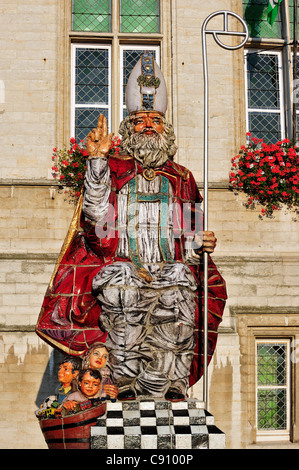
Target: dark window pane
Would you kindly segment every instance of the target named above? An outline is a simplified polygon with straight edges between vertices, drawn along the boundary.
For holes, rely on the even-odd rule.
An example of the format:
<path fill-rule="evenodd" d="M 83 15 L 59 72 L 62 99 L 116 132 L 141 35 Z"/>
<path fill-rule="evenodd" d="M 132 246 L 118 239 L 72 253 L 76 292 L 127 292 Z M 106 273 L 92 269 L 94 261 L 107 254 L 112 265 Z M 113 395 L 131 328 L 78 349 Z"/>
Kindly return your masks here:
<path fill-rule="evenodd" d="M 248 90 L 248 105 L 250 108 L 273 109 L 280 109 L 279 77 L 278 56 L 274 55 L 251 53 L 247 53 L 247 68 Z"/>
<path fill-rule="evenodd" d="M 76 48 L 75 93 L 75 104 L 99 104 L 101 103 L 108 104 L 109 96 L 109 78 L 108 55 L 108 49 L 94 49 Z"/>
<path fill-rule="evenodd" d="M 266 343 L 262 344 L 258 344 L 257 354 L 258 378 L 258 385 L 286 385 L 286 344 L 274 343 Z"/>
<path fill-rule="evenodd" d="M 75 137 L 78 141 L 82 139 L 86 139 L 88 133 L 95 127 L 96 127 L 99 115 L 101 113 L 106 117 L 108 122 L 108 108 L 75 108 Z"/>
<path fill-rule="evenodd" d="M 264 142 L 268 143 L 275 143 L 279 141 L 281 137 L 280 114 L 276 113 L 249 112 L 249 132 L 251 132 L 252 136 L 263 139 Z"/>
<path fill-rule="evenodd" d="M 257 343 L 257 426 L 259 430 L 283 430 L 287 429 L 287 372 L 288 366 L 287 343 L 273 342 Z"/>
<path fill-rule="evenodd" d="M 92 104 L 107 103 L 109 95 L 108 94 L 108 87 L 103 87 L 95 85 L 90 86 L 86 86 L 76 85 L 76 94 L 75 96 L 76 100 L 76 104 Z"/>

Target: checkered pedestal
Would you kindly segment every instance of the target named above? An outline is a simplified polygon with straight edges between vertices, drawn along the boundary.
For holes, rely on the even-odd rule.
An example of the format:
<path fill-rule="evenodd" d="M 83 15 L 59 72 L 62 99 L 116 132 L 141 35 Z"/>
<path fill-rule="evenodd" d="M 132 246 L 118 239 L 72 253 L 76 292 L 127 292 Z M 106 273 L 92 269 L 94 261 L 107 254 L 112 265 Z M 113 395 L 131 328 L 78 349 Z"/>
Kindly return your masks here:
<path fill-rule="evenodd" d="M 152 400 L 120 401 L 114 403 L 108 402 L 106 413 L 98 419 L 97 425 L 91 427 L 91 449 L 199 449 L 203 448 L 210 449 L 225 449 L 225 434 L 214 425 L 214 417 L 203 408 L 197 399 L 189 399 L 179 402 L 171 402 L 159 399 Z"/>

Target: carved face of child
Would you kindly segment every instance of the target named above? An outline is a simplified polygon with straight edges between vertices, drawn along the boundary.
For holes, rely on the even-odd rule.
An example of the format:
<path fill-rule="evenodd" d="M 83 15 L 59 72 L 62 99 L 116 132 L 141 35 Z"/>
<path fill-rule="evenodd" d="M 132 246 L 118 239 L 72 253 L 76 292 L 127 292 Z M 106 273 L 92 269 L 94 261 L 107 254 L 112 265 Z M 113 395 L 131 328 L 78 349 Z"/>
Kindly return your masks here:
<path fill-rule="evenodd" d="M 89 372 L 86 372 L 83 376 L 81 382 L 79 382 L 80 387 L 82 392 L 86 397 L 91 398 L 95 396 L 99 391 L 101 387 L 101 383 L 100 379 L 95 378 L 91 376 Z"/>
<path fill-rule="evenodd" d="M 70 386 L 72 382 L 77 376 L 79 372 L 77 371 L 73 371 L 73 364 L 70 362 L 65 362 L 62 364 L 60 364 L 58 372 L 58 379 L 59 381 L 65 388 Z"/>
<path fill-rule="evenodd" d="M 108 357 L 108 352 L 106 348 L 104 347 L 96 347 L 92 353 L 91 353 L 89 361 L 89 367 L 92 369 L 99 369 L 103 368 L 106 364 Z"/>

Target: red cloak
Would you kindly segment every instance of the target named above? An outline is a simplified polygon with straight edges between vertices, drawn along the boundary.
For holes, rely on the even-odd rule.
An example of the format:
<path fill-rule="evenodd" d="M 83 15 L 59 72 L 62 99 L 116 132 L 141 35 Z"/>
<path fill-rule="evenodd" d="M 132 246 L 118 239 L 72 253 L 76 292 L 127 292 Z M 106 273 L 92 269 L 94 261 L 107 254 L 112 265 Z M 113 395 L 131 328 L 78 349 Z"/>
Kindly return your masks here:
<path fill-rule="evenodd" d="M 86 220 L 81 210 L 82 195 L 79 201 L 67 236 L 59 257 L 50 283 L 46 293 L 36 327 L 36 334 L 53 347 L 70 355 L 82 356 L 95 342 L 106 342 L 106 333 L 100 329 L 98 320 L 101 313 L 101 308 L 92 292 L 92 280 L 104 265 L 118 261 L 133 262 L 129 259 L 116 257 L 118 241 L 117 228 L 117 192 L 136 175 L 143 172 L 143 168 L 130 157 L 110 157 L 109 162 L 111 177 L 111 187 L 110 202 L 115 210 L 109 212 L 104 222 L 105 236 L 99 239 L 95 232 L 95 226 Z M 202 217 L 202 213 L 197 207 L 202 200 L 192 174 L 183 167 L 167 159 L 163 166 L 155 171 L 157 175 L 161 174 L 169 180 L 173 189 L 173 199 L 179 204 L 190 203 L 193 220 L 197 217 Z M 209 256 L 208 281 L 208 364 L 216 347 L 218 326 L 221 321 L 227 296 L 225 282 Z M 189 379 L 190 386 L 197 382 L 203 373 L 203 265 L 189 265 L 198 284 L 197 299 L 197 308 L 194 313 L 196 328 L 195 332 L 196 346 Z M 183 262 L 184 235 L 175 239 L 175 260 Z"/>

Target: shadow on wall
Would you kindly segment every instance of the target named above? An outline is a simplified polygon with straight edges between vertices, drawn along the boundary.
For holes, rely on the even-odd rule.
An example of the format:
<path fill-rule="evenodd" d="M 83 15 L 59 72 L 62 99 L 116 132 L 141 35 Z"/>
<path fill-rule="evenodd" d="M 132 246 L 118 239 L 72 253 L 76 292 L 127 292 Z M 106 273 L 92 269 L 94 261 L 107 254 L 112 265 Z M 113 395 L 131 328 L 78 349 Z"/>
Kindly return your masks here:
<path fill-rule="evenodd" d="M 58 368 L 60 362 L 66 355 L 54 349 L 53 349 L 50 355 L 50 357 L 44 373 L 38 392 L 35 403 L 38 408 L 45 399 L 50 395 L 55 394 L 56 390 L 59 385 L 58 376 Z"/>
<path fill-rule="evenodd" d="M 209 393 L 210 407 L 209 412 L 211 412 L 215 420 L 215 425 L 221 429 L 226 435 L 226 448 L 235 448 L 232 443 L 236 444 L 235 439 L 233 439 L 233 393 L 233 367 L 227 357 L 225 364 L 222 360 L 217 361 L 217 350 L 214 355 L 214 365 L 212 370 L 211 379 L 209 387 Z"/>

